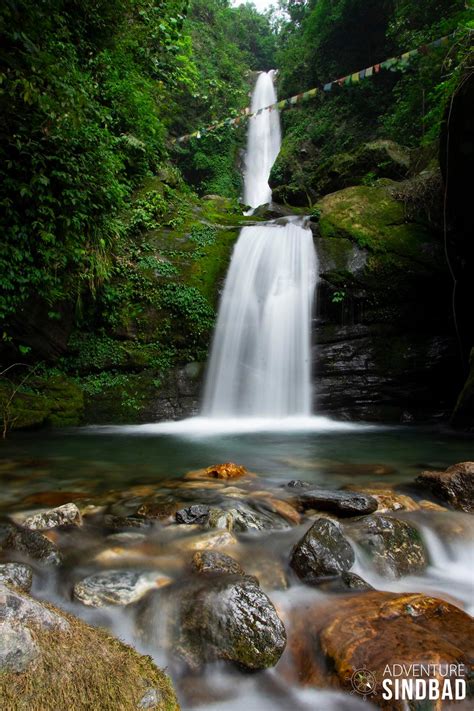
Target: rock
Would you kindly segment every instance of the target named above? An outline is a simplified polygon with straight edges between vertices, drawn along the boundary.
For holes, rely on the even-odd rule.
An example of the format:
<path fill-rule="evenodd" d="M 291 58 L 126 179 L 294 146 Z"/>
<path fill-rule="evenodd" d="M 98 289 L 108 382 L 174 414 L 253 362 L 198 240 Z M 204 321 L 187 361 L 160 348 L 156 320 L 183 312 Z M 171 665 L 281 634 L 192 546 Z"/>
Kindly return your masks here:
<path fill-rule="evenodd" d="M 373 497 L 367 494 L 356 492 L 352 492 L 337 490 L 336 491 L 321 489 L 306 489 L 298 495 L 297 504 L 304 509 L 311 508 L 322 511 L 327 511 L 342 517 L 358 516 L 373 513 L 377 508 L 377 500 Z"/>
<path fill-rule="evenodd" d="M 59 614 L 32 598 L 26 593 L 17 589 L 12 589 L 0 584 L 0 620 L 22 625 L 32 624 L 36 627 L 44 629 L 54 629 L 69 630 L 69 622 Z"/>
<path fill-rule="evenodd" d="M 24 672 L 39 655 L 39 650 L 28 629 L 8 622 L 0 622 L 0 672 L 12 672 L 19 673 Z"/>
<path fill-rule="evenodd" d="M 108 535 L 106 539 L 107 542 L 124 544 L 134 544 L 141 543 L 146 540 L 146 535 L 137 531 L 125 531 Z"/>
<path fill-rule="evenodd" d="M 0 587 L 0 696 L 2 709 L 71 709 L 138 709 L 140 703 L 153 700 L 154 706 L 141 706 L 161 711 L 178 711 L 179 707 L 170 680 L 152 661 L 151 657 L 143 656 L 101 628 L 93 627 L 57 608 L 34 600 L 28 594 L 5 590 Z M 153 689 L 157 694 L 151 696 Z"/>
<path fill-rule="evenodd" d="M 165 613 L 168 623 L 175 617 L 181 622 L 173 628 L 172 651 L 193 669 L 199 669 L 207 662 L 218 660 L 228 661 L 249 670 L 263 669 L 276 665 L 286 645 L 285 629 L 271 601 L 252 579 L 227 574 L 204 578 L 197 577 L 192 581 L 157 594 L 153 593 L 145 599 L 138 620 L 146 639 L 152 641 L 160 622 L 160 616 Z M 176 615 L 164 612 L 166 606 L 163 601 L 163 595 L 172 596 L 176 606 Z"/>
<path fill-rule="evenodd" d="M 211 507 L 209 510 L 207 525 L 210 528 L 219 529 L 223 529 L 232 530 L 233 524 L 233 519 L 231 513 L 222 509 L 215 507 Z"/>
<path fill-rule="evenodd" d="M 445 472 L 433 471 L 426 471 L 417 477 L 415 481 L 420 487 L 428 489 L 438 498 L 448 503 L 455 508 L 469 513 L 474 511 L 474 462 L 462 462 L 449 467 Z"/>
<path fill-rule="evenodd" d="M 11 562 L 9 563 L 0 563 L 0 584 L 4 583 L 20 589 L 26 592 L 30 590 L 32 584 L 33 574 L 33 570 L 29 565 Z"/>
<path fill-rule="evenodd" d="M 138 705 L 138 709 L 156 709 L 157 706 L 163 699 L 161 692 L 155 688 L 149 688 L 146 692 L 140 701 Z"/>
<path fill-rule="evenodd" d="M 248 574 L 255 576 L 258 580 L 261 588 L 266 592 L 273 590 L 286 590 L 288 587 L 288 582 L 286 572 L 282 563 L 278 560 L 268 558 L 266 554 L 262 556 L 256 556 L 252 555 L 250 559 L 246 562 L 246 569 Z"/>
<path fill-rule="evenodd" d="M 359 492 L 372 496 L 377 502 L 377 513 L 383 513 L 394 511 L 418 511 L 422 506 L 411 497 L 387 488 L 372 486 L 370 487 L 356 487 Z M 351 490 L 353 485 L 347 485 L 346 489 Z"/>
<path fill-rule="evenodd" d="M 208 478 L 223 479 L 225 480 L 239 478 L 250 475 L 245 467 L 229 462 L 224 464 L 214 465 L 204 469 L 190 472 L 185 475 L 185 479 L 204 479 Z"/>
<path fill-rule="evenodd" d="M 350 569 L 355 560 L 354 550 L 345 538 L 336 524 L 326 519 L 318 519 L 308 530 L 293 549 L 290 562 L 291 566 L 299 578 L 310 584 L 317 584 L 325 577 L 338 575 Z"/>
<path fill-rule="evenodd" d="M 473 653 L 474 623 L 471 617 L 449 603 L 421 594 L 399 594 L 373 591 L 333 601 L 314 603 L 293 610 L 287 653 L 278 670 L 287 682 L 320 687 L 338 687 L 352 692 L 351 678 L 356 669 L 365 668 L 374 673 L 378 683 L 376 694 L 370 697 L 378 707 L 398 711 L 406 709 L 406 701 L 383 701 L 381 684 L 386 666 L 392 667 L 395 662 L 414 664 L 464 664 L 468 668 Z"/>
<path fill-rule="evenodd" d="M 286 486 L 291 489 L 311 488 L 311 483 L 300 480 L 291 480 Z M 313 468 L 313 465 L 311 465 L 311 468 Z"/>
<path fill-rule="evenodd" d="M 366 591 L 375 589 L 372 586 L 355 573 L 344 571 L 341 575 L 321 582 L 320 587 L 323 591 L 346 593 L 349 591 Z"/>
<path fill-rule="evenodd" d="M 127 605 L 138 600 L 150 590 L 170 583 L 171 579 L 155 571 L 125 570 L 110 570 L 91 575 L 75 584 L 73 592 L 74 598 L 85 605 L 93 607 L 101 607 L 107 605 Z"/>
<path fill-rule="evenodd" d="M 179 524 L 204 524 L 208 521 L 210 506 L 199 504 L 195 504 L 188 507 L 178 510 L 175 515 L 176 521 Z"/>
<path fill-rule="evenodd" d="M 269 509 L 272 513 L 276 513 L 291 524 L 298 525 L 301 521 L 301 516 L 293 505 L 286 501 L 265 494 L 258 498 L 258 503 Z"/>
<path fill-rule="evenodd" d="M 289 528 L 287 521 L 277 515 L 267 512 L 257 511 L 248 505 L 240 502 L 236 507 L 228 509 L 228 514 L 232 515 L 232 527 L 234 531 L 243 532 L 273 530 L 285 530 Z"/>
<path fill-rule="evenodd" d="M 245 575 L 245 572 L 239 563 L 229 555 L 216 551 L 205 550 L 194 553 L 191 564 L 192 571 L 201 574 L 218 574 Z"/>
<path fill-rule="evenodd" d="M 152 525 L 152 521 L 140 516 L 128 516 L 128 517 L 109 514 L 104 516 L 104 525 L 107 529 L 115 531 L 125 531 L 131 528 L 147 528 Z"/>
<path fill-rule="evenodd" d="M 229 531 L 215 530 L 195 536 L 191 536 L 187 538 L 181 539 L 176 544 L 180 552 L 182 551 L 189 550 L 198 551 L 207 549 L 212 550 L 223 548 L 229 545 L 233 545 L 237 544 L 237 540 Z"/>
<path fill-rule="evenodd" d="M 56 508 L 33 515 L 24 520 L 22 524 L 23 527 L 32 530 L 45 530 L 58 527 L 67 526 L 82 526 L 82 520 L 81 514 L 75 503 L 67 503 Z"/>
<path fill-rule="evenodd" d="M 179 502 L 173 501 L 159 501 L 157 502 L 150 502 L 142 504 L 137 510 L 135 515 L 147 519 L 156 519 L 162 521 L 169 519 L 175 516 L 176 512 L 179 510 L 180 506 Z"/>
<path fill-rule="evenodd" d="M 423 571 L 428 563 L 428 557 L 418 530 L 407 522 L 383 515 L 371 515 L 346 525 L 346 532 L 361 548 L 363 552 L 380 575 L 394 578 Z"/>
<path fill-rule="evenodd" d="M 5 551 L 15 551 L 23 554 L 46 565 L 59 565 L 63 559 L 57 546 L 39 531 L 25 529 L 11 525 L 8 529 L 8 533 L 1 542 L 1 548 Z"/>

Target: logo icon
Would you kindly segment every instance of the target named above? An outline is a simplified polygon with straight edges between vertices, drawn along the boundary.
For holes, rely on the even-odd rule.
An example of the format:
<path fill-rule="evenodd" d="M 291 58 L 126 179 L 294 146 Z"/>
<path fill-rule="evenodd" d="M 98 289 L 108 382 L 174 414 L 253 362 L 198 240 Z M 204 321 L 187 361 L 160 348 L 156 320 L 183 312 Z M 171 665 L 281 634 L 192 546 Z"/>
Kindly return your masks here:
<path fill-rule="evenodd" d="M 356 693 L 360 695 L 365 699 L 369 696 L 376 693 L 376 688 L 377 684 L 376 680 L 375 673 L 365 668 L 361 668 L 354 671 L 351 677 L 346 681 L 350 681 L 352 688 L 352 693 Z"/>

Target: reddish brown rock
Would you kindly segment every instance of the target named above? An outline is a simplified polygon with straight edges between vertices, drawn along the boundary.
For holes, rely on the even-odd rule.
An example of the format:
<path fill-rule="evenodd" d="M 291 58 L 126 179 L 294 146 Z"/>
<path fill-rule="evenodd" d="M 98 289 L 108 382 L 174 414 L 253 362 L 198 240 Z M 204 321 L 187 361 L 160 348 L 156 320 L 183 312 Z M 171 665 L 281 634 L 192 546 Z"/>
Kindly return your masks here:
<path fill-rule="evenodd" d="M 415 480 L 418 485 L 423 488 L 429 489 L 434 496 L 448 503 L 454 508 L 468 512 L 474 512 L 474 462 L 462 462 L 449 467 L 445 472 L 435 471 L 425 471 Z"/>
<path fill-rule="evenodd" d="M 404 702 L 384 701 L 381 695 L 381 684 L 386 666 L 396 664 L 464 664 L 468 670 L 474 651 L 474 622 L 471 617 L 449 603 L 421 594 L 399 594 L 374 591 L 349 596 L 325 603 L 310 602 L 292 611 L 293 622 L 287 625 L 289 632 L 287 653 L 279 668 L 289 682 L 297 681 L 305 685 L 341 688 L 351 692 L 351 677 L 356 670 L 364 668 L 374 673 L 378 684 L 376 695 L 370 697 L 379 707 L 395 711 L 402 710 Z"/>
<path fill-rule="evenodd" d="M 224 479 L 224 480 L 240 478 L 244 476 L 249 476 L 250 474 L 244 466 L 239 465 L 229 462 L 221 464 L 213 465 L 205 469 L 189 472 L 185 475 L 185 479 Z"/>

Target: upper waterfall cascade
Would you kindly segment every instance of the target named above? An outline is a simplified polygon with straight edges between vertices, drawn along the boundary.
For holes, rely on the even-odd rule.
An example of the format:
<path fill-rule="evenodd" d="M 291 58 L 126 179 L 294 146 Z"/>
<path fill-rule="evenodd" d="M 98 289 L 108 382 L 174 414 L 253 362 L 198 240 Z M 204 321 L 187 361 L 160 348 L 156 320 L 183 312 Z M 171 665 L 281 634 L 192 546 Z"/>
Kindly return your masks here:
<path fill-rule="evenodd" d="M 212 345 L 204 395 L 203 414 L 209 417 L 229 418 L 242 417 L 261 417 L 280 418 L 292 416 L 307 416 L 311 414 L 311 318 L 317 269 L 312 234 L 300 221 L 290 218 L 286 224 L 264 224 L 243 228 L 235 246 L 225 283 Z M 280 149 L 281 139 L 278 111 L 264 112 L 250 120 L 244 178 L 244 201 L 253 208 L 271 201 L 271 191 L 268 182 L 270 171 Z M 252 110 L 276 100 L 272 72 L 260 74 L 253 95 Z"/>

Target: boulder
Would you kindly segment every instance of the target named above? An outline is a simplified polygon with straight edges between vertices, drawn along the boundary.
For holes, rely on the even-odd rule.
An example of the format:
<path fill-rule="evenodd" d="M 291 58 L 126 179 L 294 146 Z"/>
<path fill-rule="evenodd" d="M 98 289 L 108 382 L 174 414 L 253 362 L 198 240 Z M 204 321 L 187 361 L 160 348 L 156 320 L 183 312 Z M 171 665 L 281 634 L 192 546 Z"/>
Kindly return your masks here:
<path fill-rule="evenodd" d="M 327 511 L 341 517 L 358 516 L 373 513 L 377 508 L 377 500 L 369 494 L 349 491 L 319 489 L 313 488 L 309 489 L 305 488 L 298 495 L 296 502 L 303 510 L 310 509 L 315 509 L 321 511 Z"/>
<path fill-rule="evenodd" d="M 268 511 L 258 511 L 252 507 L 244 503 L 239 503 L 238 505 L 227 510 L 227 513 L 231 515 L 232 519 L 232 530 L 239 532 L 264 531 L 277 530 L 285 530 L 289 528 L 288 522 L 279 515 Z"/>
<path fill-rule="evenodd" d="M 28 565 L 21 563 L 10 562 L 8 563 L 0 563 L 0 584 L 6 584 L 20 589 L 26 592 L 30 590 L 32 584 L 33 574 L 32 568 Z"/>
<path fill-rule="evenodd" d="M 468 668 L 473 653 L 474 623 L 471 617 L 449 603 L 421 594 L 399 594 L 371 591 L 323 602 L 319 601 L 293 610 L 288 643 L 288 651 L 279 667 L 280 674 L 289 682 L 320 687 L 338 687 L 353 693 L 351 680 L 356 670 L 366 669 L 374 674 L 377 682 L 376 693 L 370 697 L 378 707 L 392 711 L 401 711 L 406 708 L 405 701 L 383 701 L 381 684 L 386 666 L 392 667 L 395 662 L 403 664 L 463 664 Z"/>
<path fill-rule="evenodd" d="M 355 560 L 354 551 L 336 524 L 326 519 L 318 519 L 310 528 L 295 546 L 291 555 L 290 565 L 300 579 L 309 584 L 317 584 L 329 576 L 336 576 L 350 569 Z"/>
<path fill-rule="evenodd" d="M 173 626 L 170 637 L 171 651 L 191 668 L 197 670 L 205 663 L 218 660 L 226 661 L 248 670 L 259 670 L 274 666 L 282 654 L 286 644 L 285 628 L 269 598 L 259 587 L 254 579 L 232 575 L 219 575 L 202 578 L 197 576 L 191 581 L 148 596 L 140 605 L 138 622 L 146 641 L 152 643 L 163 617 L 168 624 Z M 166 598 L 173 601 L 176 609 L 172 614 L 167 607 Z"/>
<path fill-rule="evenodd" d="M 1 584 L 0 585 L 0 620 L 14 624 L 23 625 L 33 625 L 36 627 L 47 630 L 52 629 L 59 629 L 65 631 L 69 629 L 69 623 L 63 616 L 56 611 L 37 601 L 24 592 L 17 589 L 13 589 Z"/>
<path fill-rule="evenodd" d="M 225 480 L 239 478 L 250 475 L 245 467 L 229 462 L 228 463 L 213 465 L 207 468 L 189 472 L 185 475 L 185 479 L 221 479 Z"/>
<path fill-rule="evenodd" d="M 419 475 L 415 481 L 421 487 L 428 490 L 438 498 L 454 507 L 455 508 L 469 513 L 474 511 L 474 462 L 462 462 L 449 467 L 445 472 L 433 471 L 426 471 Z"/>
<path fill-rule="evenodd" d="M 201 551 L 196 551 L 192 557 L 191 566 L 192 571 L 196 573 L 213 575 L 220 574 L 245 575 L 245 572 L 239 563 L 229 555 L 218 551 L 206 550 Z"/>
<path fill-rule="evenodd" d="M 73 591 L 74 598 L 85 605 L 93 607 L 100 607 L 108 605 L 127 605 L 136 601 L 142 597 L 150 590 L 170 583 L 171 579 L 156 571 L 124 570 L 109 570 L 94 574 L 87 577 L 75 584 Z"/>
<path fill-rule="evenodd" d="M 428 564 L 428 557 L 418 530 L 407 522 L 383 515 L 371 515 L 346 525 L 345 530 L 347 534 L 362 550 L 364 554 L 379 574 L 391 578 L 422 572 Z"/>
<path fill-rule="evenodd" d="M 38 513 L 28 517 L 22 522 L 22 526 L 30 530 L 44 530 L 66 526 L 82 526 L 82 516 L 76 504 L 69 502 L 53 509 Z"/>

